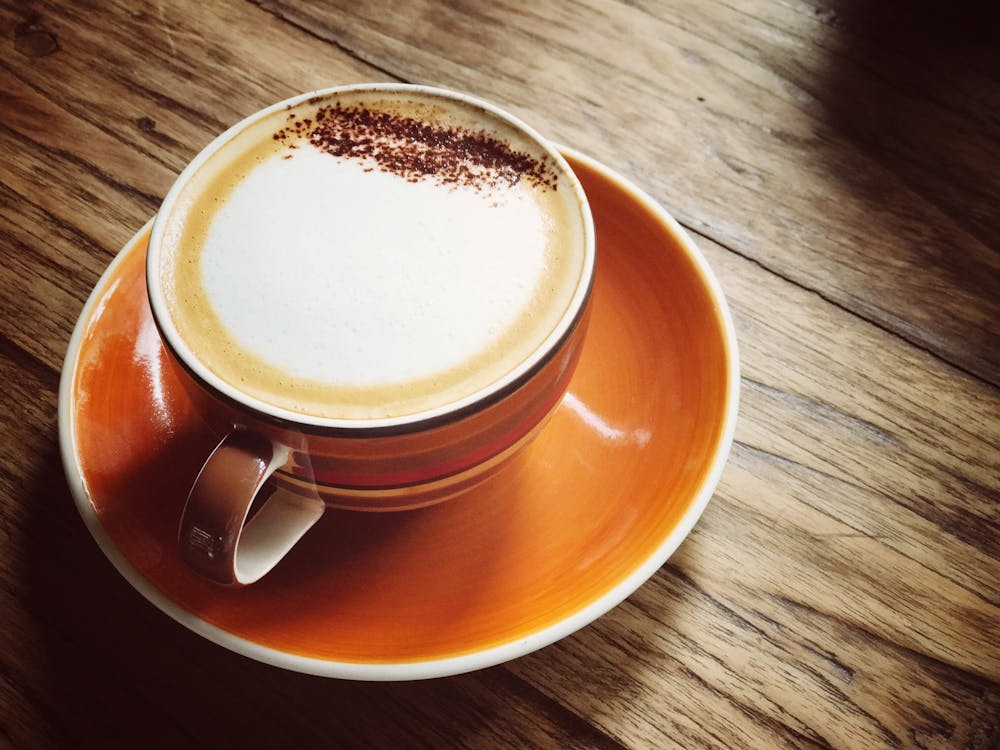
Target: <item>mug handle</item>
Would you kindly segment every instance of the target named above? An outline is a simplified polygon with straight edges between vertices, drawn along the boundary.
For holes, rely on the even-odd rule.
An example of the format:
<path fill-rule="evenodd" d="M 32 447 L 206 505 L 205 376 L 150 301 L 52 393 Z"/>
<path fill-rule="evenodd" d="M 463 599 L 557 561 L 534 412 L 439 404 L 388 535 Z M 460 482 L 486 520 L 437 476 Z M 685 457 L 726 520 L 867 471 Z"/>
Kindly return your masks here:
<path fill-rule="evenodd" d="M 182 513 L 178 537 L 182 558 L 195 571 L 218 583 L 240 586 L 255 582 L 272 569 L 322 515 L 325 505 L 321 499 L 303 497 L 278 487 L 247 523 L 247 516 L 260 489 L 275 470 L 286 462 L 289 452 L 288 448 L 250 430 L 235 430 L 222 439 L 206 461 L 193 485 Z"/>

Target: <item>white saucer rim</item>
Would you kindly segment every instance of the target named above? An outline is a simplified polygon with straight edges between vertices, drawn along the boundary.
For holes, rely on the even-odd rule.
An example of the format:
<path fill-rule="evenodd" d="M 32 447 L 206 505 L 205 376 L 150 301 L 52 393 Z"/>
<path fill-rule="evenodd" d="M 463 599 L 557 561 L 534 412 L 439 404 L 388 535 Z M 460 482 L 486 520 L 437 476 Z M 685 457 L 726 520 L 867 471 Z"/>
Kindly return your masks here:
<path fill-rule="evenodd" d="M 327 660 L 293 654 L 239 637 L 198 617 L 167 597 L 131 565 L 105 530 L 92 503 L 78 459 L 73 420 L 73 383 L 80 350 L 91 318 L 117 268 L 152 224 L 152 219 L 125 244 L 95 286 L 78 319 L 66 353 L 60 379 L 58 409 L 59 440 L 64 469 L 76 506 L 96 543 L 118 572 L 147 600 L 181 625 L 230 651 L 284 669 L 326 677 L 368 681 L 403 681 L 442 677 L 474 671 L 511 661 L 565 638 L 610 611 L 638 589 L 662 567 L 689 534 L 711 500 L 729 456 L 735 432 L 740 386 L 739 360 L 734 324 L 721 286 L 690 236 L 665 209 L 637 186 L 598 161 L 574 149 L 554 144 L 570 161 L 578 161 L 602 175 L 645 206 L 669 226 L 703 278 L 715 304 L 729 353 L 729 370 L 723 426 L 715 456 L 684 516 L 651 555 L 608 591 L 562 620 L 527 636 L 478 651 L 431 660 L 364 663 Z"/>

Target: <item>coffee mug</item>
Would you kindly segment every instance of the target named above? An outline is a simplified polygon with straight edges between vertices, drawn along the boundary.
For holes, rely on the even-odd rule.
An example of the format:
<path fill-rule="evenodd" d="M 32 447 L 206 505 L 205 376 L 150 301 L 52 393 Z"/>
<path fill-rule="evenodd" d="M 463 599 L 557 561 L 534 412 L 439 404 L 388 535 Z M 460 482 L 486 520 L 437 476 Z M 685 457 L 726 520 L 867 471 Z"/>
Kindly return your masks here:
<path fill-rule="evenodd" d="M 268 573 L 330 506 L 372 512 L 411 509 L 453 498 L 494 476 L 539 431 L 567 389 L 584 341 L 595 262 L 594 229 L 584 190 L 563 157 L 529 126 L 492 105 L 463 94 L 423 86 L 373 84 L 326 89 L 294 97 L 256 113 L 229 129 L 199 153 L 170 189 L 153 224 L 147 259 L 147 286 L 154 322 L 195 406 L 220 439 L 194 482 L 179 523 L 180 553 L 191 568 L 219 583 L 245 585 Z"/>

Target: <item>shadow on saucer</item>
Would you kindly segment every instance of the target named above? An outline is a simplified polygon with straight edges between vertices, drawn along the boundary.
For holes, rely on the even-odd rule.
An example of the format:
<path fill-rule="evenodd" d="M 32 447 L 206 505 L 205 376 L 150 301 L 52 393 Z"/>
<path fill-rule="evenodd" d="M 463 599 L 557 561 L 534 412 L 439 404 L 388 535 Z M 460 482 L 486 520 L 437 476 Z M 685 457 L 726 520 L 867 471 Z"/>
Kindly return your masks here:
<path fill-rule="evenodd" d="M 44 651 L 36 661 L 45 674 L 31 702 L 43 706 L 50 747 L 152 748 L 203 747 L 388 747 L 473 746 L 518 736 L 524 745 L 597 746 L 613 744 L 588 723 L 502 666 L 453 677 L 411 683 L 365 683 L 329 679 L 285 671 L 230 652 L 180 626 L 141 597 L 106 560 L 78 515 L 63 474 L 57 448 L 53 445 L 25 494 L 33 500 L 26 537 L 35 541 L 25 565 L 27 603 L 36 641 Z M 552 648 L 530 655 L 530 668 L 559 672 L 559 652 Z M 591 626 L 572 636 L 575 650 L 588 651 L 587 640 L 599 637 Z"/>

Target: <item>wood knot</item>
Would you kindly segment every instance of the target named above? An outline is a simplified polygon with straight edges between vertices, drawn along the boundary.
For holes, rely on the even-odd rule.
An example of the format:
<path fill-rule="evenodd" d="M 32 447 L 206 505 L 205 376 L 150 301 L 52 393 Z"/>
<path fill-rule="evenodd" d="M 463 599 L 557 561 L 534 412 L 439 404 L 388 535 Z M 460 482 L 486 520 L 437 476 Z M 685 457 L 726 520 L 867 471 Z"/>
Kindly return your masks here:
<path fill-rule="evenodd" d="M 61 49 L 55 33 L 36 27 L 33 23 L 29 22 L 18 27 L 15 32 L 15 49 L 20 53 L 28 57 L 43 57 L 49 55 Z"/>

